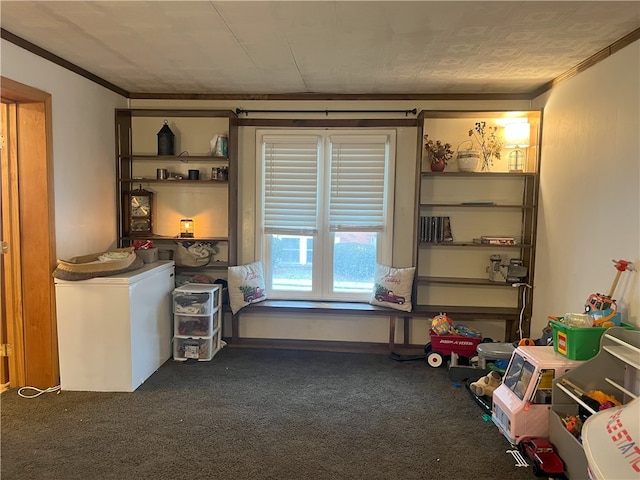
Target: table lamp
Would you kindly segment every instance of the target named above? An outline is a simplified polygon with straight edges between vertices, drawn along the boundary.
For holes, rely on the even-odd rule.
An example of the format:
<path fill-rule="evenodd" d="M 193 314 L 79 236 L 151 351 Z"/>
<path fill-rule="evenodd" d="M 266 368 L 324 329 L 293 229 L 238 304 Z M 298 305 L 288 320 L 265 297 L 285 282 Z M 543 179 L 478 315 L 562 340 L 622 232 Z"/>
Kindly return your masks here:
<path fill-rule="evenodd" d="M 505 125 L 505 148 L 515 149 L 508 155 L 508 167 L 510 172 L 524 172 L 526 159 L 526 153 L 525 149 L 529 147 L 530 137 L 530 124 L 525 122 L 518 123 L 513 123 Z"/>
<path fill-rule="evenodd" d="M 180 238 L 194 238 L 194 221 L 191 219 L 180 219 Z"/>

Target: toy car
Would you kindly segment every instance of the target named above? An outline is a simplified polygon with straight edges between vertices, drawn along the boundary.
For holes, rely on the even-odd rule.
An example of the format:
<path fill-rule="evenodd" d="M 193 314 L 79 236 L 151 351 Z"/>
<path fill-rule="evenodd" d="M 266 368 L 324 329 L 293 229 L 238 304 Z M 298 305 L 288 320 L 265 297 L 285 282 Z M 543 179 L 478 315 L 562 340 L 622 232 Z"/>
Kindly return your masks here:
<path fill-rule="evenodd" d="M 564 466 L 562 460 L 555 452 L 554 448 L 549 441 L 540 437 L 524 437 L 518 445 L 524 456 L 529 458 L 533 464 L 533 471 L 536 476 L 549 475 L 562 475 L 564 472 Z"/>
<path fill-rule="evenodd" d="M 252 291 L 244 293 L 243 298 L 245 302 L 251 302 L 255 300 L 264 296 L 264 290 L 259 287 L 255 287 Z"/>
<path fill-rule="evenodd" d="M 405 301 L 405 297 L 396 295 L 390 290 L 386 292 L 376 292 L 375 297 L 376 301 L 395 303 L 402 305 Z"/>

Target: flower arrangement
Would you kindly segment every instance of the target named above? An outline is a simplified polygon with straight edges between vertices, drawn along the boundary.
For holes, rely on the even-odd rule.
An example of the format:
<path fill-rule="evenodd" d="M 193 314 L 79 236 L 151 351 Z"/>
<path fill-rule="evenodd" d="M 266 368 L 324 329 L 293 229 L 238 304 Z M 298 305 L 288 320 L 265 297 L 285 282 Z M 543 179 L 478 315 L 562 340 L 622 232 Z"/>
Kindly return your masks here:
<path fill-rule="evenodd" d="M 447 143 L 443 143 L 439 140 L 434 141 L 429 139 L 427 134 L 423 136 L 425 142 L 424 147 L 428 154 L 431 163 L 436 164 L 442 161 L 446 166 L 449 160 L 453 158 L 453 152 L 451 148 L 451 144 Z"/>
<path fill-rule="evenodd" d="M 474 128 L 469 130 L 468 135 L 472 138 L 472 142 L 475 140 L 478 144 L 482 154 L 482 171 L 488 171 L 491 166 L 493 166 L 493 158 L 500 159 L 503 146 L 503 140 L 497 135 L 498 127 L 496 126 L 487 126 L 485 121 L 479 121 L 481 122 L 476 122 Z"/>

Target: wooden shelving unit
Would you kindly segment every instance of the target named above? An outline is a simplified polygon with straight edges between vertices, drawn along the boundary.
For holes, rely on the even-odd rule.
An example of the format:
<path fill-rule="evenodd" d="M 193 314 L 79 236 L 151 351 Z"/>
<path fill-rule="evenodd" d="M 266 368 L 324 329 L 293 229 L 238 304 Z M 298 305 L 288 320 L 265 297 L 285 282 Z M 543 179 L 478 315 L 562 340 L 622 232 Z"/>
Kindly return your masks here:
<path fill-rule="evenodd" d="M 524 335 L 528 336 L 531 313 L 532 289 L 523 286 L 513 287 L 511 283 L 490 281 L 487 272 L 490 254 L 500 255 L 505 263 L 510 259 L 520 259 L 527 270 L 526 284 L 533 285 L 534 281 L 540 139 L 542 111 L 513 112 L 499 111 L 422 111 L 418 118 L 420 143 L 416 174 L 416 206 L 415 213 L 416 237 L 414 254 L 417 271 L 414 285 L 415 313 L 446 312 L 454 322 L 474 320 L 505 320 L 505 341 L 515 341 L 521 314 Z M 517 119 L 529 122 L 532 145 L 526 148 L 526 163 L 523 171 L 509 172 L 506 157 L 496 163 L 490 172 L 459 171 L 455 156 L 443 172 L 425 171 L 423 134 L 429 135 L 429 139 L 450 143 L 455 151 L 458 145 L 469 139 L 468 133 L 479 120 L 500 127 Z M 421 241 L 419 228 L 420 216 L 445 216 L 450 218 L 453 241 Z M 477 244 L 474 239 L 483 235 L 501 235 L 512 236 L 517 240 L 514 245 Z M 503 157 L 508 156 L 508 150 L 503 149 Z"/>
<path fill-rule="evenodd" d="M 127 246 L 140 239 L 151 240 L 160 248 L 175 249 L 176 242 L 192 241 L 211 242 L 220 245 L 221 257 L 202 267 L 187 267 L 176 264 L 176 271 L 221 270 L 214 275 L 218 277 L 226 277 L 226 267 L 237 264 L 238 129 L 237 114 L 229 110 L 151 109 L 115 109 L 118 234 L 118 246 Z M 129 231 L 126 212 L 127 205 L 123 201 L 125 193 L 134 189 L 140 185 L 154 192 L 155 201 L 152 233 L 142 237 Z M 163 119 L 168 121 L 176 139 L 176 155 L 157 155 L 157 133 L 163 124 Z M 228 136 L 227 156 L 210 155 L 210 140 L 214 134 L 225 132 Z M 195 238 L 180 238 L 179 233 L 179 222 L 181 217 L 194 219 L 196 223 Z M 159 179 L 156 175 L 156 168 L 166 168 L 182 174 L 182 178 Z M 211 179 L 211 168 L 226 168 L 227 179 Z M 199 169 L 200 180 L 189 179 L 186 172 L 190 169 Z"/>

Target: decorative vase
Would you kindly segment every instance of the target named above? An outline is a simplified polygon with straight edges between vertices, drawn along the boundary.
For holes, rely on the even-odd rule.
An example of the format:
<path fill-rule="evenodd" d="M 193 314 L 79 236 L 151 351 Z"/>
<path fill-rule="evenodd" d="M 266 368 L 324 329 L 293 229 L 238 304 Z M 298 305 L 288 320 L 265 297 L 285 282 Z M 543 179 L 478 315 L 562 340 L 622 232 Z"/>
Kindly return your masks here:
<path fill-rule="evenodd" d="M 478 166 L 480 162 L 480 152 L 476 150 L 463 150 L 458 152 L 457 157 L 459 170 L 466 172 L 473 172 L 477 171 Z"/>
<path fill-rule="evenodd" d="M 445 168 L 445 164 L 444 160 L 441 159 L 436 162 L 431 161 L 430 164 L 430 168 L 432 172 L 442 172 Z"/>
<path fill-rule="evenodd" d="M 484 172 L 489 172 L 493 163 L 493 160 L 491 156 L 484 153 L 481 159 L 481 171 Z"/>

